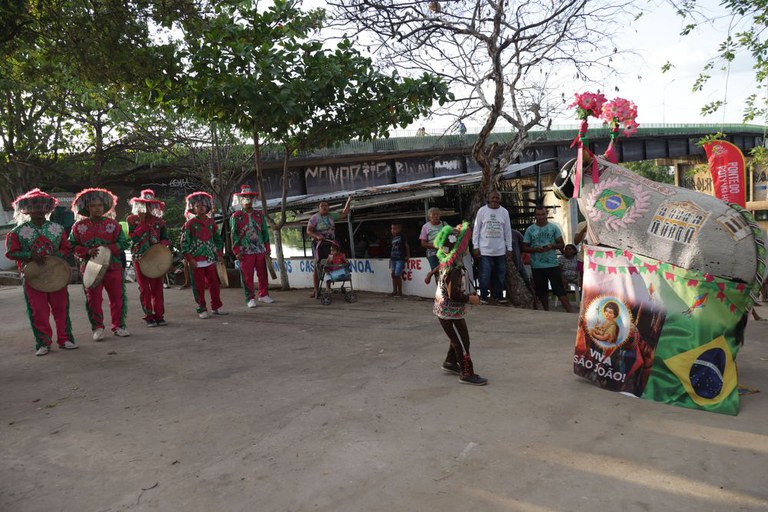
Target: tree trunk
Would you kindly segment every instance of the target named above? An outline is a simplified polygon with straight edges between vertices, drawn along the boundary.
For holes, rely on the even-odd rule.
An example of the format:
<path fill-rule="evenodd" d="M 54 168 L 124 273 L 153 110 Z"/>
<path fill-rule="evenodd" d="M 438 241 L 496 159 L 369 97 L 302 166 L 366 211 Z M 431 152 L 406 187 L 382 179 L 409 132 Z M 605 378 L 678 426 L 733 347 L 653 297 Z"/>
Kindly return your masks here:
<path fill-rule="evenodd" d="M 507 256 L 507 273 L 505 283 L 508 305 L 520 308 L 524 308 L 535 309 L 535 295 L 521 275 L 515 265 L 513 257 Z"/>

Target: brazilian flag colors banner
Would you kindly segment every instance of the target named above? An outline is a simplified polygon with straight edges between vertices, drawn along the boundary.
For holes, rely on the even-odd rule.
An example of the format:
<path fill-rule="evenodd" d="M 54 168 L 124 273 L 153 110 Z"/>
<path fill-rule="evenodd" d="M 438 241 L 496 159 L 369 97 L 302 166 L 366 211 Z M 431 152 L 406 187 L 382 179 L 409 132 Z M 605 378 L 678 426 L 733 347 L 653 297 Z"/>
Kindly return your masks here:
<path fill-rule="evenodd" d="M 747 309 L 751 303 L 746 285 L 687 270 L 623 250 L 587 246 L 585 250 L 583 292 L 574 358 L 574 372 L 605 389 L 627 393 L 650 400 L 721 413 L 736 415 L 739 409 L 736 358 L 743 336 Z"/>

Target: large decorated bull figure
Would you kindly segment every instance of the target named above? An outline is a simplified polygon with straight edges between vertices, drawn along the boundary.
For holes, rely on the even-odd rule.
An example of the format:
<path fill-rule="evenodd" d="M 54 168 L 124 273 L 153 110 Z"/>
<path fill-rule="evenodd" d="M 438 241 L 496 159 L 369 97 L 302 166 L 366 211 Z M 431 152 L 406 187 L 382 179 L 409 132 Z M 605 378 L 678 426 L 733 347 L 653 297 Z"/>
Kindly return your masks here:
<path fill-rule="evenodd" d="M 584 175 L 578 186 L 578 205 L 587 222 L 587 241 L 584 253 L 584 285 L 574 359 L 574 372 L 609 390 L 628 392 L 646 399 L 737 415 L 739 404 L 735 359 L 741 345 L 747 317 L 757 295 L 765 270 L 765 242 L 760 229 L 746 210 L 698 192 L 654 182 L 597 156 L 594 162 L 584 161 Z M 556 193 L 563 199 L 572 197 L 579 172 L 575 161 L 564 166 L 555 182 Z"/>

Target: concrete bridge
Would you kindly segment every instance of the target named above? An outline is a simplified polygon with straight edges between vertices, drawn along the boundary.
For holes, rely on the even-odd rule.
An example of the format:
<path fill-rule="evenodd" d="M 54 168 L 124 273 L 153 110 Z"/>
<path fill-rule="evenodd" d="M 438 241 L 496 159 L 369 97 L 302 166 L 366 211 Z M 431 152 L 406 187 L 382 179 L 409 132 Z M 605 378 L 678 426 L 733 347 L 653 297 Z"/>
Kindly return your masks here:
<path fill-rule="evenodd" d="M 470 155 L 476 134 L 398 137 L 368 141 L 351 141 L 337 147 L 321 149 L 299 153 L 291 160 L 289 172 L 289 196 L 322 194 L 473 172 L 480 169 Z M 619 160 L 623 162 L 660 159 L 683 166 L 705 161 L 704 150 L 696 144 L 702 137 L 723 131 L 728 140 L 741 148 L 745 155 L 753 148 L 764 145 L 766 127 L 754 125 L 665 124 L 661 125 L 643 125 L 632 138 L 619 137 L 617 147 Z M 536 166 L 535 172 L 545 174 L 554 172 L 577 154 L 570 146 L 579 129 L 575 124 L 572 128 L 530 132 L 530 144 L 517 163 L 531 162 L 552 159 Z M 278 152 L 267 152 L 265 160 L 267 198 L 279 197 L 282 185 L 281 173 L 282 155 Z M 608 146 L 610 134 L 608 128 L 591 128 L 589 132 L 589 147 L 595 154 L 602 154 Z M 511 133 L 491 134 L 489 142 L 502 144 L 511 139 Z"/>

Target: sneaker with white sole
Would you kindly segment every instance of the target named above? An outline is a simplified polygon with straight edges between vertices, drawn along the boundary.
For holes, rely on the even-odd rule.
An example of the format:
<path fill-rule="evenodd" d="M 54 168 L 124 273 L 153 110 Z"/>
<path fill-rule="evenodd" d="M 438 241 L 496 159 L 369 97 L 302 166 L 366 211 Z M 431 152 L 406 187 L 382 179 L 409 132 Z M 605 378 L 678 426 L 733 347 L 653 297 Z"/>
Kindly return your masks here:
<path fill-rule="evenodd" d="M 198 316 L 202 319 L 208 319 L 210 318 L 210 314 L 206 311 L 202 311 L 204 312 L 200 312 Z"/>
<path fill-rule="evenodd" d="M 221 310 L 223 309 L 219 309 L 217 310 L 213 310 L 213 314 L 216 315 L 222 316 L 230 314 L 228 312 Z"/>
<path fill-rule="evenodd" d="M 128 330 L 124 328 L 118 328 L 114 330 L 114 335 L 120 337 L 126 337 L 130 336 L 130 334 Z"/>
<path fill-rule="evenodd" d="M 49 347 L 44 345 L 37 350 L 35 354 L 37 356 L 41 356 L 45 355 L 49 353 Z"/>
<path fill-rule="evenodd" d="M 105 336 L 105 333 L 104 328 L 98 328 L 93 331 L 93 340 L 98 342 L 103 340 Z"/>
<path fill-rule="evenodd" d="M 159 319 L 161 320 L 157 320 L 156 323 L 157 326 L 166 326 L 168 325 L 166 321 L 163 319 Z"/>
<path fill-rule="evenodd" d="M 63 349 L 72 350 L 77 349 L 80 347 L 71 341 L 66 341 L 64 344 L 60 345 L 60 348 Z"/>
<path fill-rule="evenodd" d="M 264 297 L 259 297 L 258 300 L 260 302 L 270 304 L 276 302 L 271 297 L 267 296 L 262 296 Z"/>
<path fill-rule="evenodd" d="M 250 308 L 256 308 L 257 306 L 257 301 L 254 299 L 250 299 L 247 303 L 247 307 Z"/>

